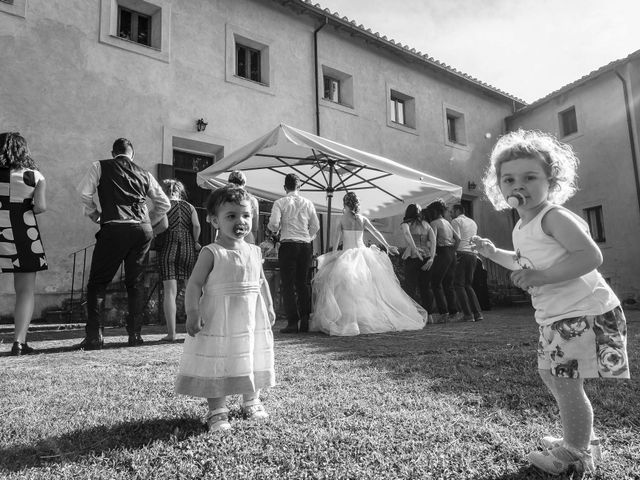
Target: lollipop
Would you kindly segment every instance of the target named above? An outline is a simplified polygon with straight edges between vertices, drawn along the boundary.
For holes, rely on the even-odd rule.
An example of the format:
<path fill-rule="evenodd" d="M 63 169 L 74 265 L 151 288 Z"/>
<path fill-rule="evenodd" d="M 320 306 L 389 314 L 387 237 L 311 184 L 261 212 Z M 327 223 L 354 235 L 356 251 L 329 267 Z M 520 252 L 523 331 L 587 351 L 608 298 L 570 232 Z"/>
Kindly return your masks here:
<path fill-rule="evenodd" d="M 522 194 L 518 193 L 514 193 L 514 194 L 508 196 L 506 201 L 511 208 L 517 208 L 517 207 L 525 205 L 526 201 L 526 199 Z"/>

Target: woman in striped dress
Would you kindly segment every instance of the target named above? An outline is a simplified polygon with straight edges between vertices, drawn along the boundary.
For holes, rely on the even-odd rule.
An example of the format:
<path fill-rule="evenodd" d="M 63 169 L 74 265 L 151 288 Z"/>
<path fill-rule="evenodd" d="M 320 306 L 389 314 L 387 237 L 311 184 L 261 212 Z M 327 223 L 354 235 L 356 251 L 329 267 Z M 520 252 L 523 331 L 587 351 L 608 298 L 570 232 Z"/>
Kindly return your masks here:
<path fill-rule="evenodd" d="M 163 233 L 164 240 L 158 253 L 161 278 L 163 282 L 163 308 L 168 334 L 161 340 L 168 341 L 176 341 L 176 301 L 178 280 L 188 280 L 197 258 L 197 251 L 201 248 L 197 241 L 199 237 L 201 228 L 195 208 L 184 199 L 186 195 L 184 185 L 177 180 L 168 179 L 163 181 L 163 188 L 171 203 L 171 208 L 167 214 L 168 222 L 168 229 Z"/>

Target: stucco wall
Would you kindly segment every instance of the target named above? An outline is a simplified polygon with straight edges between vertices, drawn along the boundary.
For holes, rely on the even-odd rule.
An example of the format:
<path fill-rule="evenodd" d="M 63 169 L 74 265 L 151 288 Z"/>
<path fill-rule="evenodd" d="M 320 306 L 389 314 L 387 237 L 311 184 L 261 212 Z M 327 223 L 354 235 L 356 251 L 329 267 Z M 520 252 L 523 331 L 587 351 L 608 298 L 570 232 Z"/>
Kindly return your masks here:
<path fill-rule="evenodd" d="M 608 73 L 521 115 L 516 116 L 510 124 L 511 128 L 537 129 L 553 133 L 561 140 L 572 145 L 580 160 L 578 184 L 580 191 L 565 205 L 575 212 L 584 216 L 582 209 L 602 205 L 606 242 L 599 244 L 605 260 L 600 270 L 605 278 L 609 278 L 614 289 L 623 300 L 631 298 L 638 300 L 640 289 L 640 261 L 638 240 L 640 233 L 640 214 L 635 184 L 630 142 L 621 80 L 613 73 Z M 562 138 L 559 131 L 558 113 L 575 105 L 578 127 L 578 134 Z"/>
<path fill-rule="evenodd" d="M 92 161 L 108 158 L 113 140 L 122 136 L 133 140 L 137 162 L 155 173 L 156 163 L 170 163 L 171 134 L 216 144 L 228 152 L 267 132 L 281 122 L 315 133 L 313 31 L 320 24 L 309 15 L 301 15 L 275 3 L 247 0 L 191 1 L 156 0 L 170 11 L 170 54 L 168 63 L 100 42 L 100 2 L 78 0 L 62 2 L 28 2 L 25 18 L 0 13 L 0 106 L 0 131 L 20 131 L 27 139 L 34 156 L 47 180 L 49 210 L 38 218 L 50 267 L 37 276 L 36 318 L 44 306 L 56 304 L 70 292 L 73 252 L 92 244 L 97 227 L 83 215 L 76 188 Z M 468 198 L 478 198 L 473 209 L 483 232 L 508 241 L 508 221 L 479 199 L 481 173 L 495 138 L 503 131 L 503 119 L 512 112 L 509 102 L 498 100 L 464 84 L 398 58 L 387 51 L 329 26 L 319 33 L 319 59 L 354 75 L 354 108 L 351 114 L 325 106 L 321 107 L 321 135 L 375 153 L 380 154 L 464 186 Z M 225 45 L 229 26 L 240 28 L 268 40 L 272 77 L 269 92 L 227 81 Z M 387 86 L 391 85 L 416 98 L 417 127 L 413 135 L 387 126 Z M 467 148 L 458 148 L 445 145 L 443 102 L 466 114 Z M 11 313 L 14 291 L 7 275 L 0 285 L 0 316 Z M 195 133 L 195 121 L 201 117 L 210 123 L 205 133 Z M 479 185 L 473 192 L 466 189 L 469 179 Z"/>

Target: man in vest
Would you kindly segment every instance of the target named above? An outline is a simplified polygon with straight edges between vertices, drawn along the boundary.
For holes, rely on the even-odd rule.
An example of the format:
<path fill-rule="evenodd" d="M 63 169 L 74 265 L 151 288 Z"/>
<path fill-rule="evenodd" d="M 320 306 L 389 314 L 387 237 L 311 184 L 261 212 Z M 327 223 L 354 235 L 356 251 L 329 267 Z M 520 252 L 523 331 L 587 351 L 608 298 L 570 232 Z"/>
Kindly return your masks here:
<path fill-rule="evenodd" d="M 86 350 L 102 349 L 103 341 L 101 316 L 104 303 L 106 287 L 110 283 L 123 261 L 128 302 L 128 315 L 126 321 L 129 347 L 143 344 L 141 331 L 143 262 L 153 237 L 152 225 L 164 220 L 170 207 L 170 202 L 153 176 L 146 170 L 133 163 L 134 151 L 131 141 L 120 137 L 114 143 L 112 149 L 112 159 L 94 162 L 78 187 L 86 216 L 100 225 L 92 258 L 87 288 L 88 315 L 85 338 L 77 347 Z M 146 202 L 147 196 L 153 205 L 150 219 Z M 96 192 L 99 200 L 100 210 L 94 201 Z"/>

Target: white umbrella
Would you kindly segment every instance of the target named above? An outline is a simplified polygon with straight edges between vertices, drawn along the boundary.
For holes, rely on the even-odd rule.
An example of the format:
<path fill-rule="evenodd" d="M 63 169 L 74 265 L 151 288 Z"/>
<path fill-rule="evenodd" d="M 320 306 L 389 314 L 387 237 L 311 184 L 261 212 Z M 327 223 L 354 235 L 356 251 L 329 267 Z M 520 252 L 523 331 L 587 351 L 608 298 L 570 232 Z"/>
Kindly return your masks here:
<path fill-rule="evenodd" d="M 217 188 L 226 184 L 229 172 L 242 169 L 247 178 L 247 190 L 263 199 L 274 200 L 284 195 L 284 177 L 289 173 L 297 173 L 302 183 L 300 191 L 313 202 L 319 212 L 342 213 L 342 208 L 332 209 L 332 197 L 335 192 L 355 191 L 360 201 L 361 213 L 371 218 L 382 218 L 404 213 L 407 204 L 414 203 L 424 206 L 439 198 L 449 202 L 461 197 L 462 187 L 398 163 L 384 157 L 362 151 L 309 133 L 281 123 L 274 130 L 231 153 L 198 174 L 197 181 L 200 186 L 206 188 Z M 329 241 L 331 214 L 327 222 L 327 239 Z"/>

